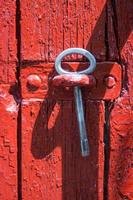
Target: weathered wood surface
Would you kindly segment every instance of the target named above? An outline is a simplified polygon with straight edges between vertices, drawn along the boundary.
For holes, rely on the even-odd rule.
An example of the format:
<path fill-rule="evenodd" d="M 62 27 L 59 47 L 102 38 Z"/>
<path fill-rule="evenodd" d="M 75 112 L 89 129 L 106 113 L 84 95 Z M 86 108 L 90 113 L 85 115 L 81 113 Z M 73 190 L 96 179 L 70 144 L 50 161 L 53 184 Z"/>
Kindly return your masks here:
<path fill-rule="evenodd" d="M 133 55 L 132 57 L 133 49 L 133 1 L 120 1 L 113 1 L 114 15 L 114 24 L 116 31 L 116 36 L 119 58 L 119 60 L 122 65 L 124 69 L 123 80 L 123 86 L 121 96 L 115 101 L 113 109 L 110 116 L 110 136 L 109 159 L 109 163 L 108 186 L 108 200 L 133 200 Z"/>
<path fill-rule="evenodd" d="M 13 90 L 13 86 L 16 82 L 16 74 L 15 76 L 16 70 L 16 2 L 13 0 L 6 0 L 8 1 L 1 0 L 0 3 L 0 199 L 7 200 L 17 200 L 17 117 L 18 109 L 17 104 L 12 94 Z"/>
<path fill-rule="evenodd" d="M 108 196 L 110 200 L 114 199 L 118 200 L 129 199 L 127 200 L 132 200 L 133 198 L 133 170 L 132 166 L 133 162 L 133 116 L 132 103 L 129 97 L 130 96 L 125 95 L 125 96 L 118 98 L 113 109 L 111 113 L 110 120 L 110 142 L 109 155 L 110 153 L 109 160 L 109 172 L 108 189 L 109 191 Z"/>
<path fill-rule="evenodd" d="M 129 178 L 124 178 L 120 168 L 118 171 L 115 166 L 121 166 L 122 162 L 117 154 L 120 150 L 118 142 L 120 142 L 120 147 L 122 144 L 126 146 L 126 140 L 124 144 L 123 140 L 119 141 L 121 139 L 115 133 L 117 124 L 113 123 L 116 119 L 121 119 L 121 112 L 119 112 L 119 106 L 122 104 L 123 112 L 129 112 L 125 109 L 131 109 L 132 107 L 132 57 L 132 38 L 131 34 L 132 28 L 132 1 L 101 1 L 103 0 L 95 1 L 69 1 L 65 2 L 59 1 L 45 2 L 41 0 L 39 1 L 32 1 L 28 3 L 25 1 L 21 4 L 22 22 L 21 20 L 22 28 L 21 36 L 22 38 L 22 46 L 21 48 L 22 62 L 25 66 L 30 63 L 33 65 L 41 61 L 46 62 L 54 61 L 57 55 L 64 49 L 71 47 L 82 47 L 91 51 L 99 61 L 110 60 L 118 61 L 121 65 L 123 70 L 123 92 L 120 98 L 115 103 L 110 118 L 110 130 L 108 132 L 110 140 L 105 145 L 105 154 L 109 151 L 109 157 L 106 156 L 106 159 L 104 163 L 105 171 L 104 177 L 105 183 L 104 199 L 116 200 L 121 199 L 128 198 L 132 199 L 131 195 L 132 189 L 132 183 L 131 185 L 125 194 L 121 192 L 121 189 L 118 181 L 117 183 L 116 173 L 120 174 L 120 180 L 126 180 L 125 187 L 127 189 Z M 81 60 L 81 57 L 70 56 L 65 59 L 69 61 Z M 130 130 L 132 130 L 131 118 L 126 119 L 126 114 L 123 120 L 124 125 L 128 120 L 130 125 Z M 127 102 L 131 102 L 129 106 L 121 102 L 125 102 L 128 97 Z M 128 131 L 128 129 L 120 129 L 120 136 L 122 131 Z M 117 120 L 118 125 L 121 127 L 121 121 Z M 115 151 L 115 144 L 116 144 L 117 148 Z M 102 164 L 100 160 L 98 165 Z M 128 163 L 125 158 L 125 162 L 123 163 Z M 112 163 L 116 164 L 112 167 Z M 128 148 L 131 148 L 130 143 Z M 80 198 L 78 195 L 77 199 Z"/>
<path fill-rule="evenodd" d="M 90 156 L 85 158 L 81 157 L 78 129 L 74 106 L 74 102 L 70 101 L 59 101 L 45 100 L 43 102 L 32 99 L 31 101 L 27 100 L 23 100 L 22 109 L 22 115 L 23 117 L 22 126 L 22 185 L 23 199 L 45 199 L 49 200 L 56 199 L 60 200 L 69 199 L 71 200 L 76 198 L 79 199 L 103 199 L 103 148 L 104 111 L 104 106 L 103 102 L 86 101 L 85 105 L 86 111 L 86 121 L 90 146 Z"/>
<path fill-rule="evenodd" d="M 78 130 L 76 122 L 75 110 L 72 108 L 73 103 L 68 101 L 61 101 L 60 113 L 57 108 L 53 108 L 53 102 L 45 99 L 41 106 L 37 99 L 23 99 L 22 114 L 22 118 L 24 119 L 22 131 L 22 146 L 23 150 L 22 155 L 22 195 L 25 200 L 31 196 L 34 199 L 44 199 L 52 200 L 53 198 L 65 200 L 66 199 L 96 199 L 103 200 L 104 156 L 103 137 L 104 115 L 104 102 L 86 102 L 86 107 L 87 127 L 91 145 L 91 154 L 89 158 L 83 159 L 80 154 Z M 71 47 L 82 47 L 88 49 L 96 56 L 97 60 L 106 60 L 107 54 L 107 49 L 105 36 L 106 16 L 106 0 L 92 1 L 60 1 L 47 1 L 40 0 L 28 2 L 25 0 L 21 4 L 21 49 L 22 67 L 31 66 L 44 62 L 54 62 L 57 55 L 64 49 Z M 81 56 L 69 56 L 64 59 L 68 61 L 83 60 Z M 51 128 L 47 127 L 48 119 Z M 54 70 L 52 66 L 51 71 Z M 50 87 L 48 93 L 50 93 Z"/>
<path fill-rule="evenodd" d="M 115 1 L 117 0 L 94 0 L 90 1 L 82 0 L 55 1 L 33 0 L 29 1 L 25 0 L 21 1 L 17 0 L 0 0 L 0 62 L 1 66 L 0 71 L 0 173 L 1 177 L 0 186 L 0 199 L 16 200 L 18 195 L 20 199 L 46 199 L 51 200 L 56 199 L 63 200 L 67 199 L 104 200 L 133 200 L 133 172 L 132 167 L 133 163 L 132 159 L 133 139 L 133 115 L 132 111 L 133 105 L 133 59 L 132 55 L 133 47 L 133 38 L 132 34 L 133 22 L 133 2 L 125 0 Z M 82 47 L 92 52 L 96 57 L 98 61 L 114 61 L 120 63 L 123 71 L 123 83 L 121 96 L 113 102 L 110 110 L 109 103 L 106 107 L 106 113 L 103 101 L 93 101 L 89 100 L 85 102 L 85 107 L 88 136 L 90 138 L 91 154 L 89 158 L 84 159 L 80 156 L 79 139 L 73 100 L 56 102 L 48 94 L 48 99 L 43 100 L 33 98 L 23 99 L 22 104 L 22 111 L 19 106 L 21 99 L 19 94 L 21 93 L 20 84 L 18 85 L 20 73 L 20 67 L 34 66 L 37 64 L 54 62 L 57 55 L 63 50 L 70 47 Z M 74 55 L 64 58 L 68 61 L 83 61 L 83 57 Z M 16 66 L 17 60 L 22 66 Z M 105 122 L 105 132 L 103 127 Z M 22 161 L 21 154 L 20 150 L 22 150 Z M 106 138 L 104 142 L 102 138 Z"/>
<path fill-rule="evenodd" d="M 25 0 L 21 3 L 22 25 L 22 45 L 21 52 L 23 60 L 29 60 L 33 61 L 37 60 L 48 61 L 54 61 L 57 55 L 64 49 L 72 47 L 82 47 L 91 50 L 99 60 L 105 60 L 106 55 L 105 34 L 106 12 L 105 4 L 106 2 L 105 0 L 91 1 L 87 1 L 83 0 L 79 1 L 75 0 L 71 1 L 49 1 L 39 0 L 27 2 L 27 0 Z M 70 60 L 70 57 L 66 59 Z"/>
<path fill-rule="evenodd" d="M 0 86 L 0 198 L 4 200 L 10 199 L 11 200 L 17 200 L 17 116 L 18 108 L 16 103 L 12 95 L 9 94 L 9 86 L 1 85 Z"/>

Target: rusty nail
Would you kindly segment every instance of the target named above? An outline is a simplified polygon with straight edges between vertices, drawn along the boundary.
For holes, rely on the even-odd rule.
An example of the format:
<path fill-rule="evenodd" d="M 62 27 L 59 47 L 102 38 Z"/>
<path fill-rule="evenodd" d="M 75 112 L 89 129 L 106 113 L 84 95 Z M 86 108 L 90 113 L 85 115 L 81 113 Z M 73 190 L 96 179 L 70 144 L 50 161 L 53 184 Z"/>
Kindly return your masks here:
<path fill-rule="evenodd" d="M 33 90 L 37 90 L 41 85 L 41 81 L 42 82 L 40 77 L 38 75 L 32 74 L 33 75 L 29 75 L 27 79 L 27 85 L 29 89 L 35 91 Z"/>
<path fill-rule="evenodd" d="M 111 89 L 112 88 L 116 85 L 116 81 L 114 77 L 113 76 L 109 76 L 105 78 L 104 77 L 104 82 L 107 88 Z"/>

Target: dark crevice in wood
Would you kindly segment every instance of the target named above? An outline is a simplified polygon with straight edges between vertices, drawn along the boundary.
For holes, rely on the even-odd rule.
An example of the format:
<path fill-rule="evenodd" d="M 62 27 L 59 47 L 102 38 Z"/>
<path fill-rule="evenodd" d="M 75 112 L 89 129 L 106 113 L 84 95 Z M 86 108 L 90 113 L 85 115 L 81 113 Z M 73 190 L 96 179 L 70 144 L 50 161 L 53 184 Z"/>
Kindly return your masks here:
<path fill-rule="evenodd" d="M 103 187 L 104 189 L 103 200 L 108 200 L 108 184 L 109 172 L 110 152 L 110 128 L 109 126 L 110 114 L 114 106 L 114 102 L 107 101 L 109 102 L 105 102 L 105 117 L 104 132 L 104 161 L 105 159 L 104 166 L 104 187 Z"/>
<path fill-rule="evenodd" d="M 103 190 L 104 188 L 103 200 L 108 200 L 108 176 L 109 172 L 108 174 L 109 170 L 109 128 L 108 121 L 109 115 L 108 108 L 108 104 L 109 103 L 105 102 L 105 117 L 104 132 L 104 161 L 105 159 L 104 166 L 104 181 L 103 185 L 104 183 Z"/>
<path fill-rule="evenodd" d="M 103 182 L 104 180 L 103 185 L 103 200 L 108 200 L 108 183 L 109 167 L 109 147 L 110 143 L 109 130 L 109 107 L 108 104 L 110 103 L 105 101 L 105 115 L 104 132 L 104 175 Z M 109 48 L 108 31 L 108 10 L 107 5 L 106 3 L 105 13 L 106 11 L 105 27 L 105 41 L 106 55 L 106 59 L 108 62 L 109 58 Z"/>
<path fill-rule="evenodd" d="M 18 59 L 16 70 L 17 87 L 17 91 L 19 99 L 18 98 L 19 107 L 17 121 L 17 164 L 18 186 L 18 200 L 22 200 L 22 166 L 21 168 L 22 161 L 21 150 L 22 152 L 21 135 L 21 121 L 22 123 L 21 116 L 21 90 L 20 75 L 21 57 L 21 23 L 20 25 L 21 19 L 20 4 L 20 0 L 16 0 L 16 31 L 17 49 L 17 61 Z"/>
<path fill-rule="evenodd" d="M 47 62 L 39 60 L 25 60 L 21 61 L 21 66 L 19 66 L 24 68 L 28 66 L 34 66 L 39 65 L 37 66 L 41 65 L 39 66 L 43 65 L 48 64 L 53 64 L 54 66 L 54 62 Z M 63 64 L 63 62 L 66 63 L 86 63 L 87 61 L 87 59 L 82 61 L 80 60 L 74 61 L 70 60 L 66 60 L 62 62 Z M 101 63 L 106 62 L 109 60 L 105 61 L 101 60 L 97 60 L 97 63 Z M 108 61 L 111 62 L 117 62 L 115 61 Z M 89 61 L 88 62 L 89 64 Z"/>
<path fill-rule="evenodd" d="M 19 67 L 21 60 L 21 17 L 20 4 L 20 0 L 16 0 L 16 33 L 17 47 L 17 53 L 18 65 L 19 63 L 18 68 L 18 73 L 20 71 Z"/>
<path fill-rule="evenodd" d="M 21 62 L 21 67 L 33 66 L 36 65 L 34 66 L 38 65 L 50 63 L 53 63 L 54 65 L 54 62 L 47 62 L 39 60 L 24 60 L 22 61 Z"/>

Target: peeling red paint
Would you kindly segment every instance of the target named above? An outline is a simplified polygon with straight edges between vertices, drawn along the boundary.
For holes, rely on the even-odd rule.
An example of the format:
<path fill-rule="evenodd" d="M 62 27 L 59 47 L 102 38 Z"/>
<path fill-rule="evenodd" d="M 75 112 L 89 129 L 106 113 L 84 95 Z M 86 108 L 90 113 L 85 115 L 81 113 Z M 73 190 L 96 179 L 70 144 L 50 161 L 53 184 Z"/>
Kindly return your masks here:
<path fill-rule="evenodd" d="M 0 199 L 5 200 L 15 200 L 19 199 L 28 200 L 54 200 L 52 199 L 63 200 L 67 199 L 88 200 L 133 200 L 133 102 L 133 60 L 132 56 L 133 44 L 133 35 L 132 31 L 133 23 L 133 2 L 125 0 L 115 1 L 117 0 L 95 0 L 89 1 L 83 0 L 53 1 L 35 0 L 37 1 L 1 0 L 0 7 L 0 120 Z M 71 79 L 61 79 L 54 71 L 54 62 L 57 55 L 65 49 L 71 47 L 79 47 L 87 49 L 93 53 L 97 60 L 97 68 L 93 75 L 96 81 L 96 85 L 91 89 L 86 87 L 82 90 L 84 99 L 84 103 L 87 131 L 90 144 L 91 155 L 87 158 L 81 158 L 80 153 L 79 136 L 73 98 L 73 88 L 53 87 L 52 82 L 53 78 L 56 85 L 63 84 L 69 86 L 90 84 L 88 77 L 84 76 L 84 81 L 79 81 Z M 63 62 L 64 67 L 70 70 L 77 70 L 86 68 L 86 59 L 80 55 L 66 56 Z M 109 107 L 110 101 L 113 106 L 110 112 Z M 108 104 L 104 102 L 108 100 Z"/>
<path fill-rule="evenodd" d="M 109 165 L 108 196 L 108 200 L 133 200 L 133 141 L 133 84 L 133 58 L 132 54 L 133 46 L 133 34 L 132 30 L 133 24 L 133 12 L 132 14 L 133 6 L 133 1 L 123 1 L 117 1 L 113 3 L 114 21 L 114 27 L 116 32 L 118 49 L 119 55 L 122 63 L 125 68 L 125 72 L 123 82 L 123 91 L 121 95 L 117 100 L 114 105 L 114 107 L 111 113 L 110 120 L 110 150 Z"/>
<path fill-rule="evenodd" d="M 5 200 L 8 199 L 14 200 L 17 199 L 17 114 L 18 108 L 14 99 L 8 92 L 8 90 L 9 86 L 4 85 L 0 85 L 0 178 L 1 176 L 0 185 L 0 198 Z"/>
<path fill-rule="evenodd" d="M 18 200 L 18 194 L 17 187 L 18 189 L 17 176 L 17 125 L 18 107 L 14 98 L 10 92 L 11 88 L 16 84 L 16 63 L 17 59 L 16 34 L 16 0 L 6 0 L 8 1 L 1 0 L 0 3 L 0 200 Z"/>
<path fill-rule="evenodd" d="M 77 86 L 85 86 L 92 87 L 96 85 L 96 81 L 94 77 L 91 75 L 80 75 L 76 74 L 78 75 L 73 76 L 75 75 L 58 75 L 54 77 L 52 81 L 54 86 L 59 86 L 63 87 L 68 86 L 68 87 Z"/>
<path fill-rule="evenodd" d="M 132 168 L 133 160 L 133 129 L 133 109 L 132 111 L 133 102 L 130 102 L 130 97 L 128 96 L 125 96 L 118 98 L 115 104 L 115 106 L 111 114 L 110 119 L 110 154 L 109 173 L 109 195 L 110 199 L 122 199 L 126 198 L 132 200 L 133 198 L 133 172 Z M 112 186 L 111 188 L 110 186 L 111 184 Z"/>
<path fill-rule="evenodd" d="M 22 168 L 23 186 L 22 184 L 23 192 L 23 198 L 26 199 L 30 198 L 35 199 L 37 198 L 42 199 L 46 198 L 47 199 L 64 199 L 67 195 L 71 200 L 77 193 L 82 198 L 89 198 L 90 194 L 94 199 L 101 198 L 103 193 L 103 152 L 103 137 L 104 115 L 104 111 L 103 102 L 86 101 L 86 120 L 89 140 L 90 142 L 91 156 L 85 159 L 81 157 L 78 131 L 76 119 L 76 115 L 73 107 L 75 102 L 69 101 L 57 101 L 50 99 L 52 100 L 36 101 L 30 101 L 26 100 L 28 104 L 23 104 L 22 109 L 23 118 L 22 125 L 23 134 L 22 139 L 23 148 L 22 146 Z M 94 115 L 97 121 L 99 121 L 99 126 L 94 123 Z M 34 181 L 35 187 L 33 187 L 33 179 Z M 96 157 L 99 148 L 100 150 Z M 99 166 L 99 161 L 102 164 Z M 99 118 L 99 113 L 101 113 Z"/>
<path fill-rule="evenodd" d="M 54 69 L 54 64 L 52 63 L 41 63 L 43 64 L 30 66 L 29 65 L 21 70 L 21 74 L 22 92 L 22 98 L 26 99 L 33 98 L 38 98 L 42 99 L 52 97 L 50 98 L 71 100 L 73 97 L 73 87 L 68 87 L 70 88 L 60 86 L 59 88 L 57 87 L 53 87 L 52 79 L 53 81 L 53 79 L 57 74 Z M 86 99 L 90 98 L 93 99 L 97 99 L 112 100 L 116 98 L 120 95 L 121 87 L 122 69 L 120 65 L 118 63 L 114 62 L 100 62 L 102 63 L 97 63 L 97 65 L 96 69 L 92 75 L 93 75 L 96 81 L 96 85 L 92 87 L 83 87 L 83 95 Z M 88 64 L 89 63 L 81 62 L 65 62 L 64 64 L 63 62 L 63 67 L 75 71 L 81 68 L 85 68 Z M 42 81 L 39 81 L 39 87 L 35 87 L 29 88 L 29 76 L 33 75 L 33 74 L 37 76 Z M 111 88 L 106 86 L 105 82 L 105 79 L 109 77 L 111 77 L 110 76 L 115 78 L 115 86 Z"/>

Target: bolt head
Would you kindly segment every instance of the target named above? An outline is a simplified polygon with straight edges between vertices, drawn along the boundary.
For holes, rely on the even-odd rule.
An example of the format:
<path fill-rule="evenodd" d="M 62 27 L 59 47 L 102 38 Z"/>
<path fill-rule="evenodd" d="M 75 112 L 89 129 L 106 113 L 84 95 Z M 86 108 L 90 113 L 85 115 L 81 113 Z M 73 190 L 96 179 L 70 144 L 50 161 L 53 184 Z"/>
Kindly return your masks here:
<path fill-rule="evenodd" d="M 105 84 L 107 88 L 111 89 L 112 88 L 116 85 L 116 81 L 114 77 L 113 76 L 109 76 L 105 78 L 104 81 Z"/>
<path fill-rule="evenodd" d="M 40 88 L 42 82 L 40 77 L 38 75 L 32 74 L 33 75 L 29 75 L 27 79 L 27 85 L 28 89 L 34 91 L 38 89 L 39 88 Z"/>

